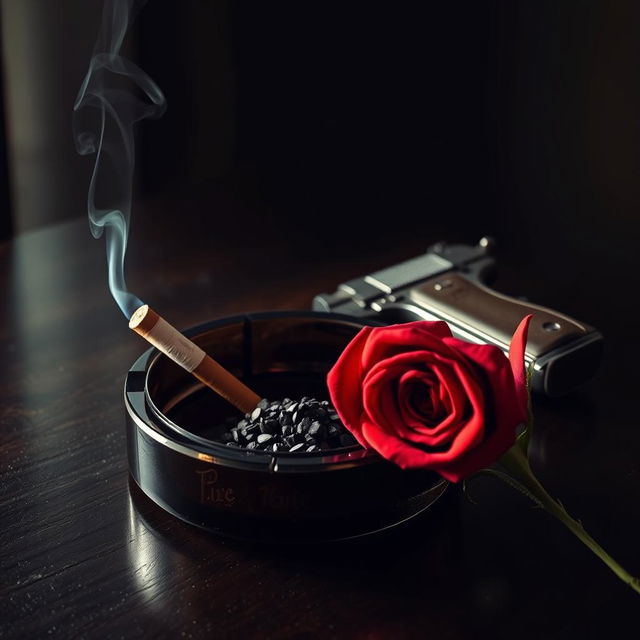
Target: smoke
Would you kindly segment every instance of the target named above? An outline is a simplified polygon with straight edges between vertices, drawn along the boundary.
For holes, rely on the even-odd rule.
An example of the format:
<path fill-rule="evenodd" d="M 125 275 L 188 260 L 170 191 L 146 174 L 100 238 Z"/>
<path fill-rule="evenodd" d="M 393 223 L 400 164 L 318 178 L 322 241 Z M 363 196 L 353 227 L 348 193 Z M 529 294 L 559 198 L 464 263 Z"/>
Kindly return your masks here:
<path fill-rule="evenodd" d="M 148 75 L 135 64 L 120 54 L 122 44 L 134 18 L 147 0 L 105 0 L 100 31 L 88 69 L 74 105 L 73 128 L 77 151 L 82 155 L 95 154 L 95 162 L 89 186 L 87 202 L 89 222 L 92 235 L 97 239 L 106 231 L 106 241 L 109 289 L 127 319 L 142 304 L 141 300 L 127 290 L 124 275 L 124 265 L 130 218 L 135 159 L 134 124 L 147 117 L 159 117 L 164 112 L 166 103 L 163 93 Z"/>

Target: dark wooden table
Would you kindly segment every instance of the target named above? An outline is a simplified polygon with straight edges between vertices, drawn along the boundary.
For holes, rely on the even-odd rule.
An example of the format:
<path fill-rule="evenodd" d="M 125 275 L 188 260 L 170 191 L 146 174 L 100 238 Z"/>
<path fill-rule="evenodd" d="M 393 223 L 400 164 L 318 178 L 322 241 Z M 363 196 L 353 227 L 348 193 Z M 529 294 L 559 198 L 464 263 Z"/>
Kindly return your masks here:
<path fill-rule="evenodd" d="M 129 638 L 138 637 L 321 638 L 618 638 L 639 626 L 640 597 L 619 581 L 565 529 L 514 492 L 490 479 L 478 479 L 471 487 L 473 502 L 457 491 L 443 509 L 389 535 L 356 543 L 315 547 L 276 547 L 220 540 L 175 519 L 130 488 L 126 460 L 122 383 L 128 367 L 147 346 L 131 333 L 107 291 L 103 243 L 91 239 L 84 218 L 20 237 L 0 246 L 0 337 L 2 402 L 0 416 L 0 638 Z M 582 391 L 555 402 L 537 402 L 533 462 L 541 480 L 628 570 L 640 574 L 640 434 L 638 415 L 638 324 L 633 297 L 638 289 L 634 241 L 627 236 L 606 251 L 587 238 L 560 252 L 533 252 L 534 239 L 528 235 L 504 247 L 497 287 L 558 308 L 599 327 L 607 337 L 607 353 L 599 376 Z M 129 286 L 179 327 L 246 310 L 308 308 L 314 292 L 332 290 L 336 283 L 419 253 L 442 233 L 442 228 L 393 236 L 384 227 L 364 240 L 338 236 L 319 242 L 304 229 L 287 229 L 268 213 L 250 225 L 242 224 L 243 208 L 219 196 L 210 200 L 180 197 L 138 205 L 128 262 Z"/>

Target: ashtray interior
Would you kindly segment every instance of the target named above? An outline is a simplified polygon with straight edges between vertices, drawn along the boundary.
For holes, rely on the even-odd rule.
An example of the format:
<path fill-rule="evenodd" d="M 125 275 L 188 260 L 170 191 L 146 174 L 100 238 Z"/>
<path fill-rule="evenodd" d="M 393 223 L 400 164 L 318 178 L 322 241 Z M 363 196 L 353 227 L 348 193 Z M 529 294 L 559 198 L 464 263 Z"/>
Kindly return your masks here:
<path fill-rule="evenodd" d="M 237 444 L 228 441 L 230 435 L 237 427 L 239 419 L 246 423 L 246 419 L 231 407 L 222 405 L 219 398 L 208 389 L 204 388 L 194 392 L 164 412 L 170 421 L 191 433 L 209 441 L 246 448 L 243 443 Z M 262 398 L 283 400 L 283 394 L 293 399 L 309 397 L 322 401 L 329 401 L 324 375 L 320 374 L 278 372 L 244 378 L 245 383 Z M 346 449 L 346 447 L 333 446 L 330 450 Z M 278 435 L 283 430 L 279 424 Z"/>
<path fill-rule="evenodd" d="M 274 315 L 269 317 L 245 316 L 217 323 L 189 337 L 223 366 L 240 378 L 260 396 L 272 400 L 287 398 L 297 399 L 307 396 L 320 400 L 329 400 L 325 377 L 348 342 L 363 326 L 358 322 L 318 317 L 318 314 Z M 242 419 L 241 413 L 166 357 L 158 355 L 149 366 L 147 378 L 147 402 L 158 418 L 175 431 L 200 443 L 214 446 L 222 444 L 222 436 L 229 428 L 229 421 Z M 360 448 L 357 444 L 330 450 L 346 451 Z"/>

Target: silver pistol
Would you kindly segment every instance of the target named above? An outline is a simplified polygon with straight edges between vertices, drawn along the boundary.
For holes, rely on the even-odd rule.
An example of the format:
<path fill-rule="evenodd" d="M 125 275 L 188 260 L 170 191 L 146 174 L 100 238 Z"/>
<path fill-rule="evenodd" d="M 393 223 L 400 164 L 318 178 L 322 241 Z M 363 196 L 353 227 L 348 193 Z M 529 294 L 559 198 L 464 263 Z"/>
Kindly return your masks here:
<path fill-rule="evenodd" d="M 476 246 L 438 242 L 423 255 L 339 285 L 334 293 L 315 295 L 313 302 L 313 310 L 339 313 L 379 320 L 382 324 L 394 324 L 419 320 L 442 320 L 447 322 L 454 336 L 473 342 L 496 345 L 506 352 L 512 335 L 521 318 L 530 313 L 534 314 L 530 327 L 525 359 L 533 366 L 532 387 L 534 391 L 552 397 L 564 395 L 585 383 L 594 375 L 602 359 L 603 338 L 600 332 L 584 323 L 554 310 L 496 292 L 486 285 L 495 272 L 495 259 L 490 255 L 494 243 L 488 238 L 482 238 Z"/>

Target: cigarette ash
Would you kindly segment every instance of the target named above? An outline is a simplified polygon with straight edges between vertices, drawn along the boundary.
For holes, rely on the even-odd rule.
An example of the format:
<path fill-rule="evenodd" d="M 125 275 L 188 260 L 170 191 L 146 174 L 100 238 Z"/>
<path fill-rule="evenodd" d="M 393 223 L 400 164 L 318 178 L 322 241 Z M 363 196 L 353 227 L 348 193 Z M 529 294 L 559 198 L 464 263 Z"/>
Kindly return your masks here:
<path fill-rule="evenodd" d="M 345 428 L 337 414 L 328 401 L 321 401 L 305 396 L 298 401 L 287 398 L 273 401 L 262 399 L 254 411 L 247 414 L 239 421 L 235 418 L 229 418 L 227 422 L 229 429 L 220 436 L 221 441 L 232 447 L 272 452 L 310 453 L 350 446 L 357 443 L 352 434 Z"/>

